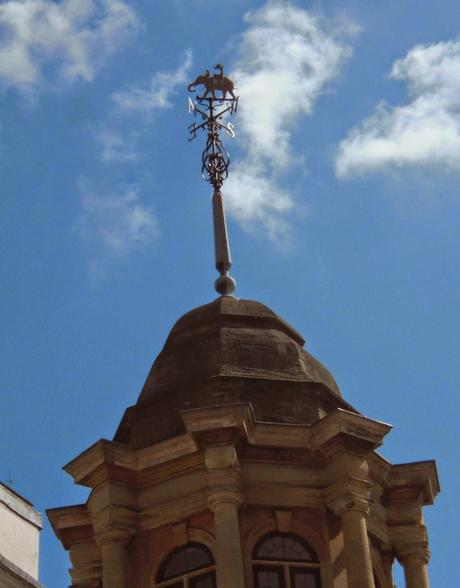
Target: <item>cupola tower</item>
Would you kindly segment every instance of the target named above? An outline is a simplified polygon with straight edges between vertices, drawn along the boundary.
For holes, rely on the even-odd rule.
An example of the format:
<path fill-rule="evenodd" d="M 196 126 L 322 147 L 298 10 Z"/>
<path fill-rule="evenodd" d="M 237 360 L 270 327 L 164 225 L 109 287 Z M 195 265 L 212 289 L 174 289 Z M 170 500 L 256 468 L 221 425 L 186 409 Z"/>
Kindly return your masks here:
<path fill-rule="evenodd" d="M 112 441 L 101 439 L 64 467 L 76 483 L 90 488 L 88 500 L 83 504 L 51 509 L 47 514 L 71 561 L 71 587 L 85 588 L 393 588 L 392 565 L 395 558 L 404 566 L 407 588 L 428 588 L 428 541 L 421 508 L 432 503 L 440 490 L 434 461 L 392 465 L 377 451 L 391 426 L 363 415 L 345 400 L 330 372 L 304 348 L 304 338 L 264 304 L 235 297 L 236 282 L 230 275 L 231 262 L 221 189 L 230 163 L 221 141 L 221 133 L 235 134 L 228 117 L 237 111 L 238 96 L 219 63 L 213 76 L 207 71 L 189 86 L 190 92 L 203 85 L 203 94 L 189 101 L 190 109 L 201 122 L 191 125 L 192 137 L 202 128 L 207 136 L 202 172 L 212 186 L 218 298 L 189 312 L 177 321 L 150 371 L 136 403 L 127 408 Z"/>

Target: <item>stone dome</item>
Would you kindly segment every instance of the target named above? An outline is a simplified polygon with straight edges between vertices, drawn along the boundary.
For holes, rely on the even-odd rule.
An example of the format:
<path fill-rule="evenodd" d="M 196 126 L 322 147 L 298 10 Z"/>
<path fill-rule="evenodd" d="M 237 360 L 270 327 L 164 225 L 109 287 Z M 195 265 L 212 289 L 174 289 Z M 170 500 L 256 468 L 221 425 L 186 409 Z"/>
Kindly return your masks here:
<path fill-rule="evenodd" d="M 303 348 L 304 340 L 297 332 L 266 306 L 258 302 L 225 296 L 189 312 L 177 321 L 152 367 L 136 404 L 127 409 L 113 440 L 137 447 L 144 447 L 186 432 L 180 415 L 180 410 L 243 403 L 251 404 L 256 419 L 260 421 L 311 425 L 338 407 L 354 410 L 342 399 L 337 384 L 327 369 Z"/>

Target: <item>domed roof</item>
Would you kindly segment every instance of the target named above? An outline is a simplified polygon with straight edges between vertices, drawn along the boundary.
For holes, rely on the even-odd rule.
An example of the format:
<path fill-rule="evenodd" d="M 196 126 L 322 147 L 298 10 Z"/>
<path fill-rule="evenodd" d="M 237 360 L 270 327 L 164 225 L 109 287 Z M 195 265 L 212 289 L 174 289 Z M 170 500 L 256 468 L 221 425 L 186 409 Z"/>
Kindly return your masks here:
<path fill-rule="evenodd" d="M 297 332 L 266 306 L 258 302 L 223 296 L 208 304 L 190 311 L 177 321 L 166 341 L 165 346 L 153 364 L 136 405 L 127 409 L 115 437 L 117 441 L 141 448 L 186 432 L 179 412 L 184 409 L 228 405 L 238 403 L 250 403 L 257 420 L 269 422 L 313 424 L 338 407 L 351 409 L 342 399 L 335 380 L 324 366 L 303 349 L 304 340 Z"/>

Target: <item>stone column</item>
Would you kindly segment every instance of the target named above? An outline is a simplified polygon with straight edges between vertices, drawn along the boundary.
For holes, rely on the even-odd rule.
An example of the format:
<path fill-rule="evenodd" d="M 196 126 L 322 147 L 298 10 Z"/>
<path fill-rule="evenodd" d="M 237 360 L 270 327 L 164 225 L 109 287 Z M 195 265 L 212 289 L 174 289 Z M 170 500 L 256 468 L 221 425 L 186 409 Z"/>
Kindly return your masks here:
<path fill-rule="evenodd" d="M 131 588 L 129 584 L 128 561 L 128 543 L 132 536 L 132 533 L 124 530 L 111 530 L 104 533 L 99 539 L 99 543 L 102 553 L 103 588 Z"/>
<path fill-rule="evenodd" d="M 133 583 L 130 571 L 130 562 L 128 556 L 128 546 L 135 534 L 138 526 L 138 516 L 135 510 L 135 492 L 130 488 L 110 482 L 99 486 L 93 490 L 88 501 L 88 508 L 90 512 L 92 525 L 95 539 L 101 551 L 102 557 L 102 588 L 132 588 Z"/>
<path fill-rule="evenodd" d="M 381 560 L 382 566 L 385 576 L 386 584 L 384 585 L 389 588 L 393 588 L 393 576 L 392 569 L 395 556 L 389 545 L 386 545 L 381 548 Z"/>
<path fill-rule="evenodd" d="M 416 554 L 412 554 L 402 558 L 401 563 L 404 569 L 406 588 L 429 588 L 429 582 L 427 568 L 428 559 L 422 556 Z"/>
<path fill-rule="evenodd" d="M 243 502 L 240 490 L 240 481 L 236 453 L 234 447 L 224 446 L 222 447 L 211 447 L 206 450 L 206 464 L 208 471 L 208 505 L 214 516 L 216 573 L 218 588 L 245 588 L 245 581 L 239 522 L 239 508 Z"/>
<path fill-rule="evenodd" d="M 366 520 L 370 505 L 370 483 L 363 479 L 352 478 L 336 484 L 331 493 L 331 498 L 329 502 L 330 507 L 340 519 L 344 545 L 344 556 L 347 575 L 347 588 L 375 588 L 370 548 L 367 530 Z"/>
<path fill-rule="evenodd" d="M 406 588 L 429 588 L 429 582 L 427 566 L 430 556 L 428 534 L 423 515 L 423 507 L 432 503 L 440 490 L 435 461 L 427 461 L 394 465 L 386 477 L 386 487 L 384 497 L 389 538 L 391 546 L 398 560 L 404 568 Z"/>
<path fill-rule="evenodd" d="M 407 544 L 403 547 L 398 549 L 396 553 L 399 561 L 404 569 L 406 588 L 430 588 L 427 566 L 429 559 L 429 550 L 426 542 L 418 542 L 411 545 Z"/>
<path fill-rule="evenodd" d="M 344 552 L 349 588 L 375 588 L 372 566 L 369 542 L 367 532 L 366 519 L 367 511 L 361 508 L 351 507 L 342 511 L 341 516 L 342 529 L 344 540 Z"/>
<path fill-rule="evenodd" d="M 102 556 L 100 548 L 93 542 L 82 542 L 71 545 L 69 551 L 69 555 L 72 563 L 72 567 L 70 573 L 72 580 L 72 585 L 78 586 L 83 585 L 89 588 L 100 588 L 102 575 Z"/>
<path fill-rule="evenodd" d="M 218 588 L 226 588 L 245 587 L 245 582 L 239 523 L 238 509 L 241 503 L 240 497 L 235 494 L 222 492 L 209 494 L 208 504 L 214 515 L 215 537 L 215 549 L 217 580 Z"/>
<path fill-rule="evenodd" d="M 395 548 L 396 556 L 404 569 L 406 588 L 429 588 L 429 581 L 427 567 L 430 555 L 426 527 L 422 524 L 401 526 L 391 528 L 390 533 Z"/>

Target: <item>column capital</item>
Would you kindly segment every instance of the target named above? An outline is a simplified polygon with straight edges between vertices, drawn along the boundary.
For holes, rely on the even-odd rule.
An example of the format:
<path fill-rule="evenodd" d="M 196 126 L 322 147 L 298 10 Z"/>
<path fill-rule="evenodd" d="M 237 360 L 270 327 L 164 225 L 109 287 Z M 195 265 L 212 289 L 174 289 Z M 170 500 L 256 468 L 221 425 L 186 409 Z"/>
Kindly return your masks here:
<path fill-rule="evenodd" d="M 108 543 L 128 543 L 135 534 L 135 528 L 118 525 L 110 525 L 105 528 L 97 533 L 96 538 L 97 544 L 101 547 Z"/>
<path fill-rule="evenodd" d="M 232 504 L 239 508 L 243 502 L 241 491 L 241 476 L 236 451 L 233 445 L 207 447 L 205 455 L 205 462 L 207 470 L 207 481 L 208 485 L 207 500 L 209 508 L 214 512 L 221 504 Z"/>
<path fill-rule="evenodd" d="M 398 561 L 405 567 L 414 563 L 426 565 L 429 563 L 430 556 L 430 552 L 428 548 L 423 549 L 423 554 L 421 549 L 417 546 L 416 548 L 414 545 L 414 552 L 410 553 L 409 552 L 405 553 L 398 552 L 396 553 Z"/>
<path fill-rule="evenodd" d="M 121 543 L 130 541 L 136 530 L 136 513 L 124 507 L 116 506 L 109 506 L 99 511 L 93 520 L 93 525 L 96 541 L 99 546 L 112 542 L 117 542 Z"/>
<path fill-rule="evenodd" d="M 220 505 L 227 504 L 231 504 L 238 508 L 243 504 L 243 498 L 241 493 L 239 489 L 233 488 L 224 488 L 216 490 L 209 490 L 207 498 L 207 502 L 209 509 L 213 512 L 218 509 Z"/>
<path fill-rule="evenodd" d="M 351 477 L 344 480 L 338 481 L 328 486 L 325 493 L 327 506 L 340 518 L 345 512 L 355 511 L 360 512 L 366 515 L 369 513 L 371 502 L 370 492 L 372 485 L 368 480 Z"/>
<path fill-rule="evenodd" d="M 238 461 L 238 457 L 234 446 L 230 444 L 231 445 L 210 446 L 205 449 L 205 464 L 208 472 L 219 471 L 231 469 L 238 469 L 239 466 Z"/>
<path fill-rule="evenodd" d="M 329 508 L 331 508 L 336 515 L 340 517 L 345 513 L 350 512 L 359 512 L 367 516 L 370 510 L 370 501 L 362 498 L 350 495 L 340 497 L 340 498 L 329 504 Z"/>
<path fill-rule="evenodd" d="M 406 526 L 390 527 L 390 537 L 397 559 L 402 565 L 419 560 L 426 565 L 430 558 L 429 544 L 426 527 L 423 525 L 413 525 L 411 526 Z"/>

